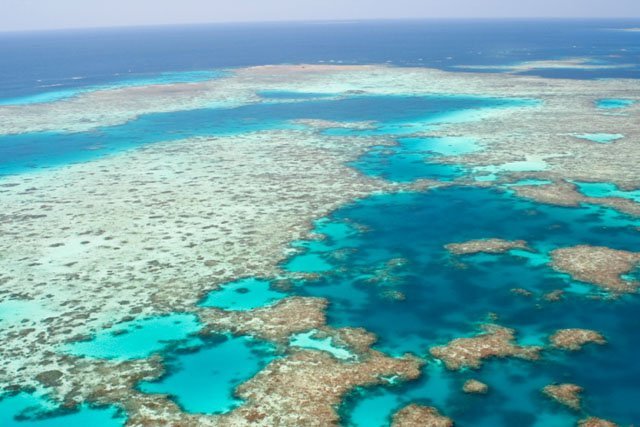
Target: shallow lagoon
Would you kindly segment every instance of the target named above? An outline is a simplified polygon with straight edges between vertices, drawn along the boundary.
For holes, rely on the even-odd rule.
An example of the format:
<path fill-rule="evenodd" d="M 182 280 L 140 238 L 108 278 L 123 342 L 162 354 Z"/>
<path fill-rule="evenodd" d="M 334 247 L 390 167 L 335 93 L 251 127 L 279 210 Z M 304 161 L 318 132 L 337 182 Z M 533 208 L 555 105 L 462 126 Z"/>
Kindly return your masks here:
<path fill-rule="evenodd" d="M 625 136 L 621 134 L 597 133 L 593 134 L 576 134 L 575 137 L 593 142 L 605 144 L 611 143 L 623 138 Z"/>
<path fill-rule="evenodd" d="M 252 377 L 273 358 L 273 346 L 246 337 L 221 337 L 211 340 L 196 348 L 176 351 L 169 354 L 168 373 L 157 381 L 141 382 L 138 389 L 146 393 L 157 393 L 168 394 L 185 412 L 210 414 L 228 412 L 243 402 L 233 395 L 235 388 Z"/>
<path fill-rule="evenodd" d="M 269 305 L 287 295 L 272 289 L 269 281 L 252 278 L 242 279 L 222 285 L 221 288 L 213 291 L 199 304 L 202 306 L 219 308 L 224 310 L 239 311 L 245 311 Z"/>
<path fill-rule="evenodd" d="M 16 395 L 5 395 L 0 401 L 0 424 L 4 427 L 84 427 L 92 425 L 103 427 L 119 427 L 125 424 L 125 417 L 114 408 L 94 408 L 84 405 L 75 411 L 63 411 L 56 409 L 55 405 L 44 398 L 23 392 Z"/>
<path fill-rule="evenodd" d="M 634 104 L 634 100 L 622 99 L 601 99 L 596 104 L 597 108 L 604 109 L 620 109 L 628 107 Z"/>
<path fill-rule="evenodd" d="M 311 331 L 297 334 L 291 337 L 289 345 L 293 347 L 298 347 L 308 349 L 319 350 L 327 352 L 338 359 L 345 360 L 351 360 L 355 358 L 355 355 L 343 348 L 334 345 L 332 337 L 326 337 L 322 338 L 318 337 L 318 331 L 313 330 Z"/>
<path fill-rule="evenodd" d="M 618 197 L 628 199 L 640 203 L 640 190 L 633 190 L 629 191 L 621 190 L 615 185 L 610 183 L 598 183 L 576 182 L 576 184 L 580 192 L 589 197 L 601 198 L 604 197 Z"/>
<path fill-rule="evenodd" d="M 448 143 L 437 138 L 400 138 L 397 146 L 385 146 L 375 147 L 350 165 L 368 175 L 379 177 L 392 181 L 401 182 L 409 182 L 424 178 L 437 179 L 443 181 L 449 181 L 464 175 L 464 169 L 458 166 L 446 164 L 439 164 L 429 160 L 437 159 L 438 153 L 452 153 L 452 155 L 475 151 L 478 147 L 466 139 L 461 138 L 462 142 Z"/>
<path fill-rule="evenodd" d="M 154 353 L 160 352 L 172 343 L 183 341 L 199 330 L 201 326 L 194 315 L 186 314 L 175 314 L 167 316 L 140 319 L 116 325 L 111 328 L 98 332 L 91 340 L 74 342 L 65 346 L 62 351 L 78 356 L 105 359 L 127 360 L 145 358 Z"/>

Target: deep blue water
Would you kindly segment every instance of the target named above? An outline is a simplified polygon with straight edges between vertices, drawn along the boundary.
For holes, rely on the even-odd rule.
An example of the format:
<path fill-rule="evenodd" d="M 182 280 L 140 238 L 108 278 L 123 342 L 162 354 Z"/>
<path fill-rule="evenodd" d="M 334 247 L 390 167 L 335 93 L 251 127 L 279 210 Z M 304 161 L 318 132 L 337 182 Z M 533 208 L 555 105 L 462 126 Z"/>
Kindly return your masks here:
<path fill-rule="evenodd" d="M 425 66 L 455 70 L 457 65 L 501 65 L 533 60 L 569 57 L 589 57 L 606 64 L 635 64 L 629 69 L 587 71 L 565 70 L 535 71 L 540 75 L 551 77 L 586 78 L 609 77 L 638 77 L 640 68 L 637 58 L 640 48 L 639 33 L 613 31 L 609 29 L 640 26 L 639 20 L 545 21 L 412 21 L 408 20 L 337 23 L 240 24 L 37 32 L 21 33 L 0 33 L 0 98 L 33 95 L 37 93 L 110 83 L 134 77 L 147 78 L 158 73 L 207 70 L 211 69 L 277 63 L 308 63 L 339 61 L 346 63 L 390 63 L 401 66 Z"/>
<path fill-rule="evenodd" d="M 487 321 L 488 313 L 496 313 L 499 323 L 516 329 L 523 343 L 544 345 L 549 335 L 559 328 L 582 327 L 602 331 L 612 344 L 571 354 L 548 351 L 543 362 L 490 361 L 476 374 L 441 374 L 452 384 L 451 388 L 434 394 L 428 375 L 420 381 L 383 392 L 381 387 L 351 400 L 344 409 L 345 421 L 362 426 L 382 425 L 400 404 L 415 400 L 433 404 L 442 398 L 447 404 L 441 408 L 462 426 L 533 425 L 544 415 L 553 418 L 555 425 L 571 425 L 559 420 L 573 416 L 539 394 L 542 386 L 559 381 L 575 382 L 586 388 L 586 406 L 589 411 L 627 423 L 640 419 L 640 410 L 632 403 L 640 399 L 640 367 L 634 362 L 640 322 L 635 314 L 640 307 L 640 300 L 636 295 L 616 302 L 589 298 L 600 293 L 596 288 L 571 281 L 567 276 L 556 273 L 546 264 L 546 253 L 553 248 L 578 244 L 602 245 L 629 250 L 640 249 L 640 221 L 605 209 L 591 207 L 567 208 L 535 204 L 495 190 L 453 187 L 422 194 L 402 194 L 375 196 L 339 210 L 315 230 L 328 236 L 325 240 L 296 244 L 306 250 L 301 256 L 308 256 L 310 251 L 330 265 L 320 280 L 301 284 L 298 289 L 301 294 L 328 298 L 332 302 L 327 313 L 332 325 L 363 327 L 380 337 L 376 347 L 388 353 L 399 355 L 408 351 L 425 357 L 429 347 L 475 333 L 477 325 Z M 519 252 L 501 255 L 450 256 L 443 246 L 448 243 L 488 237 L 527 240 L 536 253 Z M 478 376 L 496 388 L 488 397 L 465 396 L 453 387 L 461 387 L 462 379 Z M 566 290 L 567 300 L 559 303 L 545 303 L 510 293 L 511 288 L 525 288 L 539 295 L 557 289 Z M 333 236 L 327 227 L 332 224 L 356 224 L 367 231 Z M 401 291 L 406 298 L 400 302 L 388 298 L 388 290 Z M 372 399 L 377 412 L 357 410 Z M 375 400 L 379 393 L 389 393 L 386 407 Z M 345 257 L 331 255 L 349 248 L 357 249 Z M 389 260 L 404 260 L 397 268 L 389 267 Z M 525 394 L 513 396 L 515 387 L 521 388 Z M 299 263 L 296 271 L 306 271 Z"/>

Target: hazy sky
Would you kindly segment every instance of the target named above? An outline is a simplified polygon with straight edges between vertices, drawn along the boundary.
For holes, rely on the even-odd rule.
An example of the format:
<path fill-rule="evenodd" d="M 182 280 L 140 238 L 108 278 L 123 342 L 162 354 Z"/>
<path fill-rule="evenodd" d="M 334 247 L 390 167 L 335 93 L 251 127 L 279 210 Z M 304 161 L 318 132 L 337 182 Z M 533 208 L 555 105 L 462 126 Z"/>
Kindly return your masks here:
<path fill-rule="evenodd" d="M 245 21 L 318 20 L 338 20 L 392 18 L 476 17 L 480 18 L 499 17 L 640 17 L 640 0 L 0 0 L 0 31 L 61 28 L 168 24 Z"/>

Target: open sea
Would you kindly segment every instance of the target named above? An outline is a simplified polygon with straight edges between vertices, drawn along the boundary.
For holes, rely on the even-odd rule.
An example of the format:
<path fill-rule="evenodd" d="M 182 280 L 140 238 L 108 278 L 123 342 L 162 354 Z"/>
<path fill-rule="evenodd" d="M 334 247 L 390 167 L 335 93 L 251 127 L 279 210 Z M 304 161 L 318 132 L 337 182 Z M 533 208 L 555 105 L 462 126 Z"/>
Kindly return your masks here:
<path fill-rule="evenodd" d="M 522 426 L 551 427 L 572 426 L 584 415 L 554 403 L 539 390 L 552 382 L 576 383 L 585 388 L 585 407 L 592 413 L 623 425 L 640 424 L 640 315 L 640 300 L 636 294 L 610 302 L 586 297 L 594 288 L 548 268 L 548 251 L 558 247 L 585 244 L 640 251 L 640 220 L 603 207 L 585 206 L 574 208 L 543 205 L 517 198 L 511 191 L 453 186 L 425 193 L 383 194 L 356 201 L 315 222 L 315 231 L 327 239 L 291 242 L 298 251 L 282 264 L 284 272 L 319 274 L 319 279 L 298 280 L 289 292 L 269 287 L 270 278 L 244 278 L 208 295 L 200 304 L 230 310 L 252 310 L 291 295 L 315 296 L 329 299 L 328 320 L 329 325 L 363 327 L 379 336 L 375 348 L 397 357 L 407 351 L 425 358 L 424 374 L 418 381 L 354 390 L 339 408 L 343 425 L 365 427 L 388 426 L 393 413 L 412 401 L 434 406 L 455 420 L 457 426 Z M 236 24 L 10 33 L 0 33 L 0 105 L 52 102 L 95 90 L 151 84 L 166 84 L 222 78 L 233 67 L 281 63 L 380 64 L 426 67 L 458 72 L 479 71 L 461 66 L 509 66 L 523 62 L 583 57 L 600 67 L 592 69 L 533 69 L 522 74 L 571 79 L 640 78 L 640 33 L 616 30 L 640 26 L 638 21 L 611 20 L 605 21 L 407 21 Z M 0 176 L 25 174 L 121 153 L 148 144 L 199 136 L 224 136 L 259 130 L 286 129 L 294 119 L 317 119 L 347 122 L 376 121 L 376 130 L 326 130 L 327 134 L 378 135 L 398 139 L 399 146 L 375 148 L 350 165 L 364 174 L 407 184 L 423 177 L 449 181 L 465 174 L 464 166 L 429 163 L 430 157 L 480 150 L 472 139 L 447 140 L 402 136 L 409 123 L 446 121 L 451 115 L 481 108 L 505 108 L 530 105 L 536 100 L 433 96 L 354 96 L 324 99 L 311 93 L 262 93 L 265 102 L 233 108 L 211 108 L 145 115 L 126 123 L 85 132 L 41 132 L 0 136 Z M 103 333 L 60 350 L 79 356 L 112 360 L 134 360 L 160 352 L 167 356 L 169 371 L 162 378 L 137 384 L 142 393 L 167 393 L 188 413 L 224 413 L 242 404 L 232 391 L 279 355 L 272 345 L 243 337 L 197 338 L 198 324 L 193 315 L 178 313 L 172 316 L 137 320 L 116 327 L 128 334 Z M 427 349 L 456 337 L 472 335 L 490 312 L 498 315 L 500 324 L 517 329 L 520 343 L 543 346 L 550 330 L 574 327 L 600 330 L 610 343 L 605 346 L 588 346 L 576 354 L 550 350 L 539 363 L 510 359 L 487 361 L 479 371 L 451 372 L 427 356 Z M 70 413 L 26 392 L 0 398 L 0 426 L 123 426 L 127 414 L 115 408 L 96 408 L 86 403 Z M 462 257 L 466 268 L 461 268 L 444 249 L 445 244 L 490 236 L 526 240 L 536 252 L 515 251 L 510 255 L 479 254 Z M 504 291 L 520 287 L 542 293 L 561 288 L 570 296 L 561 304 L 537 305 Z M 474 377 L 491 385 L 491 393 L 479 397 L 458 392 L 464 380 Z M 332 352 L 337 357 L 347 357 L 330 343 L 299 335 L 291 344 Z M 613 185 L 601 182 L 580 190 L 599 196 L 622 193 Z M 389 299 L 390 292 L 402 292 L 404 301 Z M 296 102 L 269 102 L 283 98 Z M 627 197 L 639 200 L 635 190 Z"/>

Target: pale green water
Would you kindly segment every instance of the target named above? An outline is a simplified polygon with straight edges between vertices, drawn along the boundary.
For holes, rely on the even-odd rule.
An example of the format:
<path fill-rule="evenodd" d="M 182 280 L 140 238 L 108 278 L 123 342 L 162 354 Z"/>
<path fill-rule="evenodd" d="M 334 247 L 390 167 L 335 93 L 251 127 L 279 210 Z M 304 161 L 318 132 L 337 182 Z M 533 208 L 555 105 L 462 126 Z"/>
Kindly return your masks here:
<path fill-rule="evenodd" d="M 55 312 L 39 303 L 32 300 L 7 300 L 0 303 L 0 330 L 5 326 L 18 324 L 24 321 L 38 321 L 56 314 Z"/>

